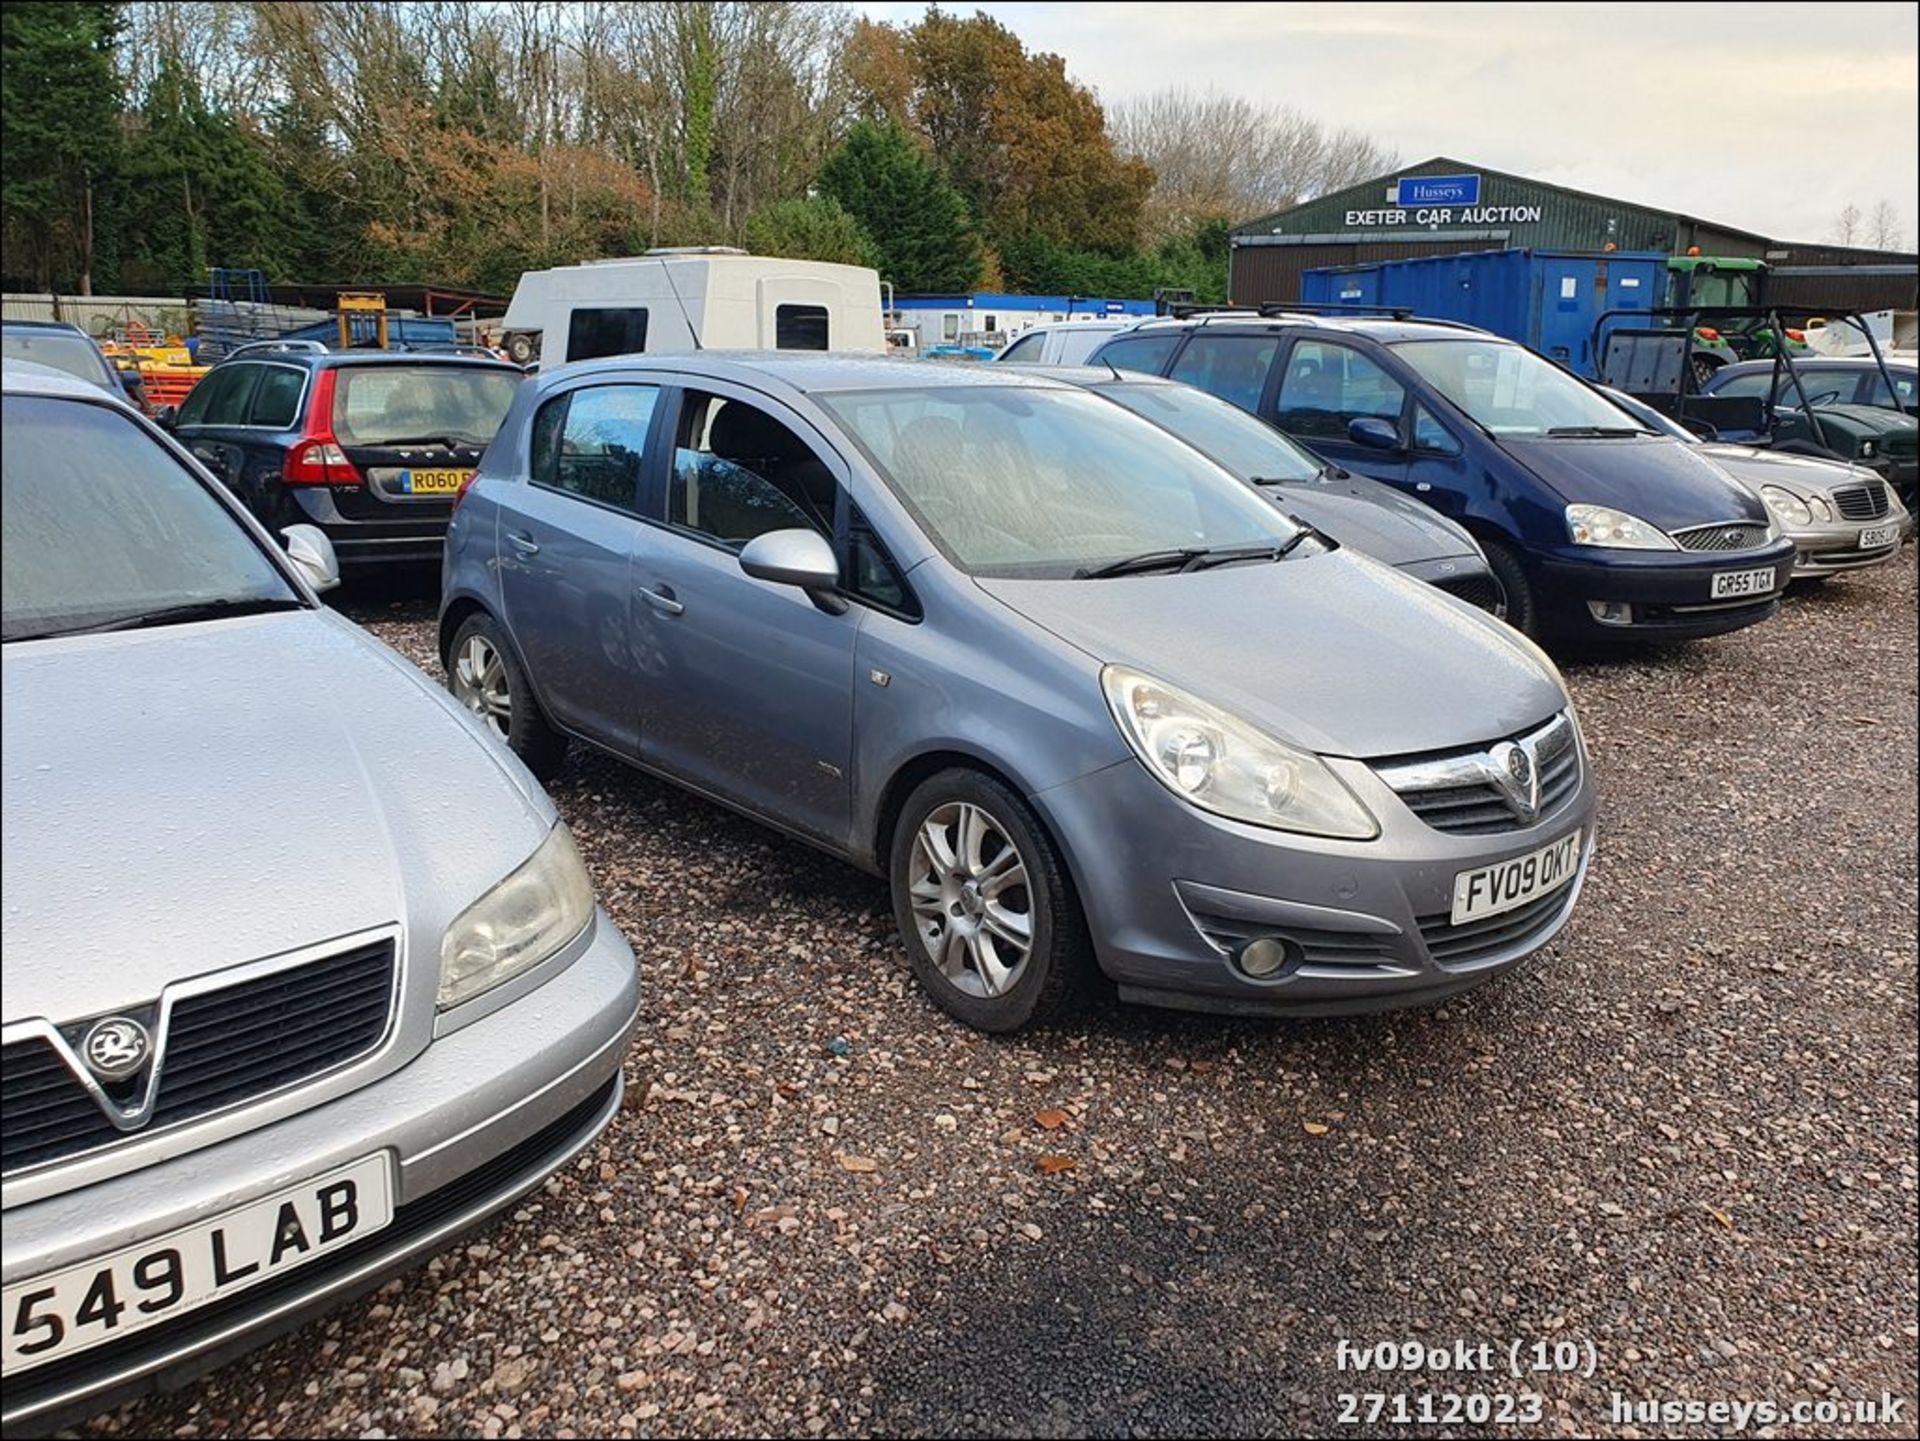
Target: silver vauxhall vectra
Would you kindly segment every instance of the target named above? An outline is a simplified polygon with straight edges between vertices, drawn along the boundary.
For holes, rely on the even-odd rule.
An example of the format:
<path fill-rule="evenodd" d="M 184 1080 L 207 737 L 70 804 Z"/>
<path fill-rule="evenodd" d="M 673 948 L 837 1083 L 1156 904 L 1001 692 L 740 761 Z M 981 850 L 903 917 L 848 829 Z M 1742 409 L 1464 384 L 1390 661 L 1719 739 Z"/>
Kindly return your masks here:
<path fill-rule="evenodd" d="M 4 853 L 3 1302 L 5 1427 L 41 1430 L 132 1390 L 176 1380 L 379 1281 L 521 1196 L 595 1137 L 616 1109 L 638 988 L 632 951 L 595 901 L 567 830 L 535 779 L 414 667 L 317 602 L 313 588 L 338 579 L 325 536 L 293 526 L 286 555 L 187 454 L 122 402 L 85 383 L 10 362 L 3 373 Z"/>
<path fill-rule="evenodd" d="M 1555 668 L 1533 644 L 1493 617 L 1318 534 L 1170 433 L 1078 387 L 1008 367 L 952 368 L 843 356 L 712 352 L 577 363 L 527 383 L 453 515 L 445 567 L 440 640 L 452 691 L 540 773 L 579 738 L 886 876 L 913 968 L 934 1000 L 969 1025 L 1011 1031 L 1047 1014 L 1094 964 L 1130 999 L 1247 1013 L 1333 1012 L 1429 1002 L 1484 981 L 1539 949 L 1569 918 L 1593 844 L 1593 794 L 1575 713 Z"/>

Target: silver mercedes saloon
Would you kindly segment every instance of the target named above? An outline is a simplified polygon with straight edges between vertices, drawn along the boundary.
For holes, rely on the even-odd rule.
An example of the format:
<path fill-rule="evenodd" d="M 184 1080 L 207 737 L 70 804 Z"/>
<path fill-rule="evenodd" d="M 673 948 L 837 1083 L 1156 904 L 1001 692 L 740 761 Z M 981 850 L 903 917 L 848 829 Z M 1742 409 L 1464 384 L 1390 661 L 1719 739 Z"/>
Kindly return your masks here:
<path fill-rule="evenodd" d="M 532 775 L 422 673 L 315 599 L 338 574 L 325 536 L 293 526 L 283 551 L 188 454 L 122 402 L 83 382 L 9 362 L 3 385 L 4 559 L 4 1132 L 1 1156 L 5 1429 L 41 1431 L 132 1392 L 178 1381 L 412 1265 L 530 1189 L 597 1136 L 617 1108 L 638 992 L 633 952 L 596 902 L 567 828 Z"/>

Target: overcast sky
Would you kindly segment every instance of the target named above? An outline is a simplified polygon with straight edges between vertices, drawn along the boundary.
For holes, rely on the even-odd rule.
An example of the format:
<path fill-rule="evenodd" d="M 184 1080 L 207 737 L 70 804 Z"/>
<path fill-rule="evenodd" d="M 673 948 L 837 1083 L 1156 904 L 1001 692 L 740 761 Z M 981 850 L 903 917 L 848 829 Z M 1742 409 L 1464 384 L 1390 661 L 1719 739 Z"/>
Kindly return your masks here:
<path fill-rule="evenodd" d="M 1716 221 L 1779 239 L 1824 240 L 1848 201 L 1868 214 L 1881 198 L 1893 202 L 1910 248 L 1920 219 L 1920 8 L 1912 4 L 1455 4 L 984 3 L 947 0 L 950 12 L 988 11 L 1034 48 L 1062 54 L 1071 73 L 1110 102 L 1182 82 L 1290 104 L 1324 121 L 1366 129 L 1412 162 L 1439 155 Z M 860 4 L 855 9 L 893 22 L 917 19 L 925 4 Z"/>

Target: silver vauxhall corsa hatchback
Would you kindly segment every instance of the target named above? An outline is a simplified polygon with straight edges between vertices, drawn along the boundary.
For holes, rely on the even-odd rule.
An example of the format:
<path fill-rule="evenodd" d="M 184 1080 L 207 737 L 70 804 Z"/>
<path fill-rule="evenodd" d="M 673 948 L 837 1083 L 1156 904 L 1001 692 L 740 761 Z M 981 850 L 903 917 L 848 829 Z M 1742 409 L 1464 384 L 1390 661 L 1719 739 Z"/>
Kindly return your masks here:
<path fill-rule="evenodd" d="M 419 671 L 317 602 L 308 581 L 337 580 L 325 536 L 293 526 L 287 557 L 183 451 L 123 403 L 82 382 L 8 363 L 3 416 L 4 935 L 3 1230 L 4 1425 L 40 1431 L 129 1391 L 179 1379 L 419 1260 L 535 1185 L 597 1135 L 615 1110 L 638 991 L 632 951 L 595 902 L 567 831 L 536 781 Z"/>
<path fill-rule="evenodd" d="M 440 638 L 451 690 L 540 773 L 579 738 L 886 876 L 912 965 L 933 999 L 966 1023 L 1001 1032 L 1039 1019 L 1095 964 L 1131 999 L 1242 1013 L 1340 1012 L 1433 1001 L 1484 981 L 1534 952 L 1567 921 L 1594 845 L 1594 801 L 1578 726 L 1559 674 L 1536 647 L 1493 617 L 1320 536 L 1166 431 L 1077 387 L 1003 367 L 953 368 L 832 355 L 704 353 L 570 365 L 526 384 L 456 511 L 448 536 Z"/>

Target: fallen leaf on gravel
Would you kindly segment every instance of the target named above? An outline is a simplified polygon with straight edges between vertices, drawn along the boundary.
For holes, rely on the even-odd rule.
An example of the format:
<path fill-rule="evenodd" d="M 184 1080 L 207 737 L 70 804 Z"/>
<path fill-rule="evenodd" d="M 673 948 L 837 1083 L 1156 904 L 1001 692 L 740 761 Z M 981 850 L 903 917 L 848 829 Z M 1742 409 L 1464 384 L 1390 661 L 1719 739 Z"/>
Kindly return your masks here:
<path fill-rule="evenodd" d="M 1876 726 L 1881 723 L 1877 718 L 1864 716 L 1854 716 L 1849 718 L 1856 724 L 1868 726 Z"/>
<path fill-rule="evenodd" d="M 1077 1167 L 1078 1163 L 1077 1159 L 1069 1156 L 1054 1154 L 1040 1156 L 1036 1163 L 1038 1169 L 1042 1174 L 1053 1175 Z"/>
<path fill-rule="evenodd" d="M 1307 1134 L 1316 1136 L 1327 1134 L 1331 1128 L 1327 1125 L 1315 1122 L 1303 1122 L 1303 1128 Z"/>
<path fill-rule="evenodd" d="M 744 1210 L 750 1195 L 745 1187 L 737 1187 L 732 1194 L 732 1201 L 736 1215 Z"/>
<path fill-rule="evenodd" d="M 838 1153 L 836 1158 L 841 1168 L 854 1173 L 871 1173 L 879 1170 L 879 1162 L 873 1158 L 842 1153 Z"/>
<path fill-rule="evenodd" d="M 1726 1229 L 1730 1232 L 1734 1230 L 1734 1224 L 1730 1214 L 1708 1204 L 1705 1209 Z"/>
<path fill-rule="evenodd" d="M 1050 1109 L 1038 1112 L 1034 1117 L 1035 1123 L 1044 1129 L 1050 1131 L 1058 1129 L 1066 1124 L 1070 1118 L 1064 1111 Z"/>

